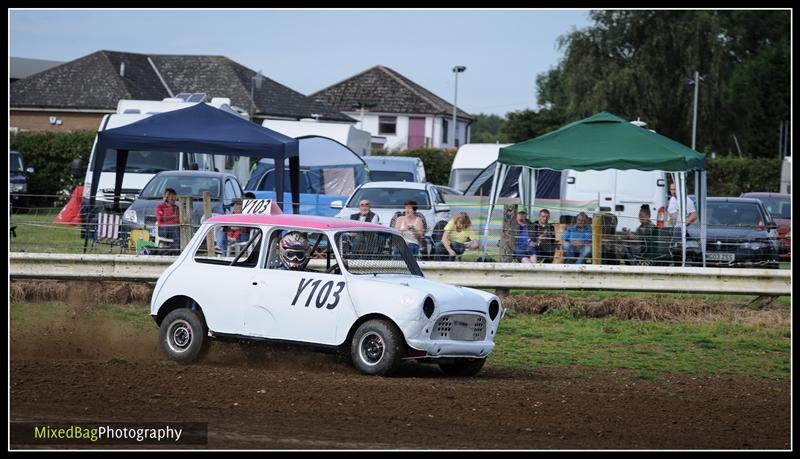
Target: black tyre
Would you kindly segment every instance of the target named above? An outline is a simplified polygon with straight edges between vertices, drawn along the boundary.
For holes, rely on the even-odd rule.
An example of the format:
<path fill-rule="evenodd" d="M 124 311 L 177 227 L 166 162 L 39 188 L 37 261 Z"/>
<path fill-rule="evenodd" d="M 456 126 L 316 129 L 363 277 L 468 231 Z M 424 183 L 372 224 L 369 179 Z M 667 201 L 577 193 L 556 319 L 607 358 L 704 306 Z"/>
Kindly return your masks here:
<path fill-rule="evenodd" d="M 389 375 L 395 371 L 399 365 L 403 350 L 403 339 L 399 330 L 392 324 L 384 320 L 376 319 L 364 323 L 355 331 L 351 344 L 351 357 L 354 367 L 365 374 L 384 376 Z"/>
<path fill-rule="evenodd" d="M 444 373 L 449 376 L 472 376 L 478 373 L 484 365 L 486 360 L 485 358 L 471 359 L 463 358 L 465 359 L 459 359 L 453 362 L 447 363 L 440 363 L 439 366 Z"/>
<path fill-rule="evenodd" d="M 160 340 L 162 349 L 170 359 L 186 364 L 194 362 L 203 356 L 208 348 L 208 329 L 201 315 L 191 309 L 181 308 L 169 313 L 162 322 L 160 328 Z"/>

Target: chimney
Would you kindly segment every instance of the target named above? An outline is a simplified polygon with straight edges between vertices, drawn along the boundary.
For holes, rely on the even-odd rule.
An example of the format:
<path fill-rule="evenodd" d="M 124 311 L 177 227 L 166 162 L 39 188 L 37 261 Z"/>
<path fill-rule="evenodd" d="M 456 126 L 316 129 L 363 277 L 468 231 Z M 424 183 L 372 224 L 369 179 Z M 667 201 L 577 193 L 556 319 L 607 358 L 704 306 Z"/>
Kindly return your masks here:
<path fill-rule="evenodd" d="M 120 76 L 123 77 L 124 77 L 125 69 L 125 64 L 123 61 L 120 65 Z"/>

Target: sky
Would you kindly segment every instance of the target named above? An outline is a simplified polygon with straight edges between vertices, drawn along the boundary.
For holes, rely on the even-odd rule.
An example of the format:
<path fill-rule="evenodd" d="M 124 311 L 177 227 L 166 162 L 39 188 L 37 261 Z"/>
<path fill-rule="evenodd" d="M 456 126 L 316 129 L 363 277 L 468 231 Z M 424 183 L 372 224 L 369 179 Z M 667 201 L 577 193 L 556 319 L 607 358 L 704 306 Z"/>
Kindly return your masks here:
<path fill-rule="evenodd" d="M 376 65 L 383 65 L 393 69 L 449 102 L 453 101 L 455 89 L 454 65 L 466 66 L 466 71 L 458 75 L 458 107 L 472 114 L 485 113 L 504 115 L 508 112 L 537 107 L 535 80 L 537 75 L 555 67 L 564 54 L 557 46 L 558 37 L 589 26 L 588 10 L 404 10 L 387 11 L 353 10 L 113 10 L 9 10 L 9 56 L 60 61 L 70 61 L 100 50 L 155 54 L 223 55 L 288 87 L 307 95 L 337 83 Z"/>

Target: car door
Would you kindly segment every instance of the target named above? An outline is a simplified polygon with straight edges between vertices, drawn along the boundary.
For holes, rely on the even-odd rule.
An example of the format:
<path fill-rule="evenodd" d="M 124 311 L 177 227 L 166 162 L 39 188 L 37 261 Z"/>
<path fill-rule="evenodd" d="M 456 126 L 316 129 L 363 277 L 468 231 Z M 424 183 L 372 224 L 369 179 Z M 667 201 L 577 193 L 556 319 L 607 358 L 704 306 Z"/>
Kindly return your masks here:
<path fill-rule="evenodd" d="M 254 246 L 243 256 L 238 258 L 221 255 L 213 251 L 209 255 L 207 245 L 209 232 L 212 240 L 220 229 L 220 225 L 207 226 L 207 236 L 203 237 L 187 267 L 175 273 L 182 277 L 177 282 L 187 286 L 187 293 L 202 309 L 210 330 L 220 333 L 233 334 L 245 334 L 249 316 L 247 298 L 253 278 L 261 257 L 260 230 L 256 227 L 249 227 Z"/>
<path fill-rule="evenodd" d="M 325 272 L 329 266 L 326 258 L 313 258 L 304 270 L 294 271 L 285 269 L 280 261 L 278 241 L 287 232 L 292 230 L 288 228 L 276 228 L 271 234 L 266 260 L 258 270 L 252 284 L 252 295 L 250 303 L 255 310 L 248 327 L 248 334 L 267 338 L 330 345 L 335 345 L 339 312 L 345 309 L 352 309 L 352 303 L 347 289 L 345 277 L 341 274 Z M 312 249 L 319 233 L 305 232 L 309 237 Z M 327 237 L 323 235 L 319 247 L 328 244 Z M 338 262 L 332 252 L 330 266 Z"/>

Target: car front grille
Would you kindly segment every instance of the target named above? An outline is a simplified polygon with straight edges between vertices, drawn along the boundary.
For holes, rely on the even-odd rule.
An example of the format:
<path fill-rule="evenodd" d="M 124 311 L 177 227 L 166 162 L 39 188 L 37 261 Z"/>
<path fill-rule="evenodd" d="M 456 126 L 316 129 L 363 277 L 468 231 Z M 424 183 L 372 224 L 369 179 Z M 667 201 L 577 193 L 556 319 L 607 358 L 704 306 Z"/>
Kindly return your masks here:
<path fill-rule="evenodd" d="M 439 318 L 434 325 L 431 335 L 432 340 L 474 341 L 481 341 L 485 339 L 486 333 L 486 329 L 485 320 L 483 316 L 472 314 L 451 314 Z"/>

